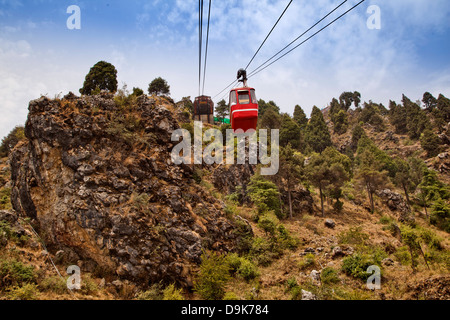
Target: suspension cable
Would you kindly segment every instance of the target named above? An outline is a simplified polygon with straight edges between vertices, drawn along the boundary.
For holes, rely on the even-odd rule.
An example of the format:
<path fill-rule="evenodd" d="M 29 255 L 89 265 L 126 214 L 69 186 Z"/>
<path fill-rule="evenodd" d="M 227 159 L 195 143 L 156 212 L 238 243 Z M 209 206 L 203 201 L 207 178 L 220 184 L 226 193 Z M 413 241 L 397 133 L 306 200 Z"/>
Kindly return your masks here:
<path fill-rule="evenodd" d="M 331 22 L 309 37 L 293 48 L 272 62 L 268 65 L 256 72 L 251 72 L 253 73 L 247 77 L 249 78 L 255 75 L 260 72 L 267 68 L 271 65 L 279 60 L 300 46 L 312 38 L 331 25 L 335 22 L 337 21 L 364 2 L 366 0 L 362 0 L 354 6 L 335 19 Z"/>
<path fill-rule="evenodd" d="M 206 77 L 206 68 L 208 51 L 209 33 L 210 22 L 211 4 L 211 0 L 209 0 L 208 18 L 207 27 L 207 32 L 206 41 L 205 52 L 204 67 L 203 72 L 204 72 L 203 76 L 203 80 L 202 95 L 204 94 L 205 81 Z"/>
<path fill-rule="evenodd" d="M 262 47 L 265 43 L 268 38 L 275 28 L 291 4 L 293 0 L 290 0 L 290 1 L 278 19 L 270 31 L 267 35 L 264 40 L 259 47 L 256 52 L 253 56 L 248 64 L 245 69 L 246 71 L 256 56 L 259 52 Z"/>
<path fill-rule="evenodd" d="M 201 72 L 202 52 L 202 38 L 203 18 L 203 0 L 199 0 L 199 76 L 198 74 L 199 80 L 198 78 L 199 83 L 199 87 L 198 89 L 199 95 L 200 97 L 201 83 Z"/>
<path fill-rule="evenodd" d="M 345 0 L 326 15 L 309 28 L 305 31 L 302 34 L 292 41 L 282 49 L 255 69 L 251 72 L 250 72 L 249 76 L 250 76 L 269 62 L 285 50 L 302 37 L 320 23 L 333 13 L 348 1 L 349 0 Z"/>

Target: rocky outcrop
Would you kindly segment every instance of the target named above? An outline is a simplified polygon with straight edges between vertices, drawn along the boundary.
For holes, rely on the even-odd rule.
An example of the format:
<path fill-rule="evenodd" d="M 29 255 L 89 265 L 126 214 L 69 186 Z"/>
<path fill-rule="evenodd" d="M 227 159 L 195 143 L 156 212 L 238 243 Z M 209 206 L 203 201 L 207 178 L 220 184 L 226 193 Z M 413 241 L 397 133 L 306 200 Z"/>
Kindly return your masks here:
<path fill-rule="evenodd" d="M 399 214 L 398 219 L 400 222 L 404 222 L 413 223 L 415 218 L 410 214 L 411 212 L 409 207 L 407 203 L 401 195 L 388 189 L 384 189 L 376 192 L 377 196 L 384 200 L 389 209 Z"/>
<path fill-rule="evenodd" d="M 242 201 L 246 202 L 250 200 L 247 195 L 246 189 L 251 177 L 252 177 L 255 172 L 255 165 L 249 165 L 247 161 L 245 165 L 238 164 L 228 165 L 218 165 L 217 168 L 212 168 L 212 173 L 211 177 L 214 187 L 225 192 L 229 194 L 233 193 L 239 190 Z"/>
<path fill-rule="evenodd" d="M 235 245 L 234 224 L 225 217 L 222 203 L 212 197 L 193 181 L 191 168 L 185 165 L 177 166 L 172 163 L 170 153 L 172 149 L 171 134 L 179 125 L 166 106 L 172 104 L 165 99 L 142 96 L 130 105 L 122 105 L 114 100 L 112 95 L 84 96 L 79 98 L 71 94 L 60 100 L 50 100 L 44 97 L 30 102 L 25 131 L 28 141 L 17 146 L 11 156 L 12 205 L 17 213 L 33 219 L 50 252 L 58 252 L 71 264 L 79 264 L 88 271 L 101 268 L 122 279 L 128 279 L 140 284 L 159 281 L 177 282 L 185 286 L 192 286 L 192 271 L 199 262 L 203 250 L 230 251 Z"/>

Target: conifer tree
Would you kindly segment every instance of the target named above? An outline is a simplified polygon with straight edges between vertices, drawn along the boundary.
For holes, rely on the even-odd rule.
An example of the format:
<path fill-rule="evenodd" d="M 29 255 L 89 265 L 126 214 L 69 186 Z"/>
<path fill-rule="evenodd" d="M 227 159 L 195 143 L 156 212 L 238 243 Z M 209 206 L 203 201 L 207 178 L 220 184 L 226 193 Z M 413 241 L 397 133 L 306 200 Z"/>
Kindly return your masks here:
<path fill-rule="evenodd" d="M 308 120 L 304 111 L 299 105 L 296 105 L 294 109 L 293 117 L 294 121 L 298 124 L 301 129 L 304 129 L 306 126 L 308 122 Z"/>
<path fill-rule="evenodd" d="M 320 109 L 314 106 L 312 110 L 311 117 L 306 127 L 305 134 L 305 142 L 310 148 L 316 152 L 320 153 L 326 149 L 327 147 L 332 145 L 331 137 L 326 124 L 324 120 L 323 115 Z"/>

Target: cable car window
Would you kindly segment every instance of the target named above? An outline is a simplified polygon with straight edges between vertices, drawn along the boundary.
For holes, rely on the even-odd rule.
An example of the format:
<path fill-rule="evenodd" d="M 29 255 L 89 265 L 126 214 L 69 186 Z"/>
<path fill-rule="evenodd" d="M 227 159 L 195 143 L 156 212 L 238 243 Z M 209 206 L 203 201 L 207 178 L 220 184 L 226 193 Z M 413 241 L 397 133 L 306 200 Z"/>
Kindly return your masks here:
<path fill-rule="evenodd" d="M 233 92 L 230 92 L 230 105 L 235 104 L 237 103 L 236 99 L 236 95 L 235 91 L 231 91 Z"/>
<path fill-rule="evenodd" d="M 239 104 L 249 104 L 250 102 L 250 97 L 248 91 L 244 91 L 242 92 L 238 92 Z"/>
<path fill-rule="evenodd" d="M 256 103 L 256 104 L 258 103 L 257 100 L 255 92 L 255 90 L 251 90 L 250 92 L 251 92 L 252 103 Z"/>

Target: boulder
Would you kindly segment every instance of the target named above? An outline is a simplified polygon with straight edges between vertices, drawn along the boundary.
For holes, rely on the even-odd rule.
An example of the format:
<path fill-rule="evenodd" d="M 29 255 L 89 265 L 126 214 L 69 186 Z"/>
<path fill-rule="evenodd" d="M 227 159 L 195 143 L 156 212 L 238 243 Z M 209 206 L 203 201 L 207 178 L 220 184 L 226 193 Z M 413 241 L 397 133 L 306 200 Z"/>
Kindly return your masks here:
<path fill-rule="evenodd" d="M 326 219 L 324 223 L 326 227 L 333 229 L 335 226 L 336 225 L 334 220 L 332 219 Z"/>
<path fill-rule="evenodd" d="M 317 300 L 317 296 L 310 292 L 302 289 L 301 292 L 302 292 L 302 296 L 301 300 Z"/>

